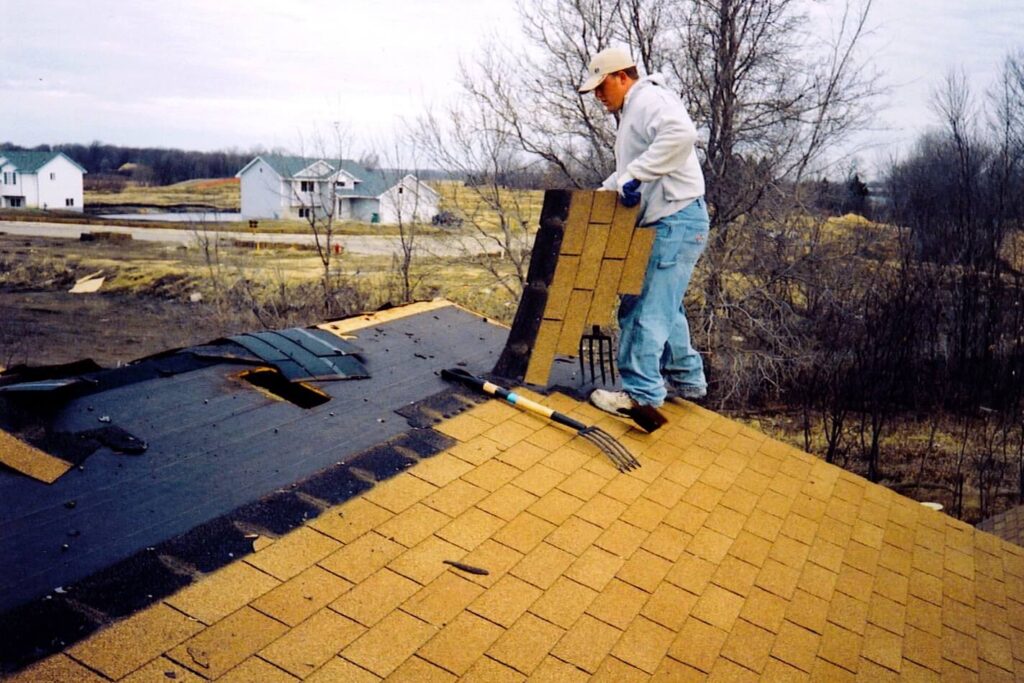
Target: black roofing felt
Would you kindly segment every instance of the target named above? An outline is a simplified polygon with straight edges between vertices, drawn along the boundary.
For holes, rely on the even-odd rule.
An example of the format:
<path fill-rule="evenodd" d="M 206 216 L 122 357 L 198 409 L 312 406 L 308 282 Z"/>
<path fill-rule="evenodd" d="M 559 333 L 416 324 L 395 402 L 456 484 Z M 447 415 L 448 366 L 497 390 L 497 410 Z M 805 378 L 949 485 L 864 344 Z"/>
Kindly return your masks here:
<path fill-rule="evenodd" d="M 104 427 L 99 418 L 149 444 L 142 455 L 124 455 L 102 445 L 78 467 L 49 486 L 3 468 L 0 476 L 0 671 L 12 669 L 89 634 L 104 620 L 129 613 L 180 588 L 192 579 L 168 567 L 189 566 L 206 573 L 252 550 L 240 527 L 279 536 L 322 510 L 309 496 L 329 505 L 341 502 L 450 445 L 450 439 L 428 428 L 435 421 L 465 408 L 480 399 L 450 388 L 435 372 L 458 363 L 477 373 L 485 373 L 494 363 L 508 332 L 456 307 L 443 307 L 355 332 L 370 378 L 316 383 L 332 400 L 309 410 L 275 399 L 236 377 L 250 365 L 210 359 L 169 374 L 167 357 L 143 360 L 129 371 L 134 381 L 94 374 L 104 390 L 71 399 L 45 418 L 48 431 L 78 433 Z"/>

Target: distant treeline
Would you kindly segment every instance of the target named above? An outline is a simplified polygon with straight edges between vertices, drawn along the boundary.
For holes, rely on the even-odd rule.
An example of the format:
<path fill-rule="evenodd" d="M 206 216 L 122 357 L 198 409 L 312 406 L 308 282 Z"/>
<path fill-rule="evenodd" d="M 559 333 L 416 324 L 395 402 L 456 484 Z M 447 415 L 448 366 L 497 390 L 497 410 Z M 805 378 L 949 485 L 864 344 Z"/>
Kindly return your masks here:
<path fill-rule="evenodd" d="M 266 150 L 201 152 L 176 149 L 125 147 L 94 142 L 90 144 L 67 144 L 45 145 L 28 148 L 8 143 L 0 143 L 0 150 L 57 151 L 64 153 L 86 169 L 89 174 L 105 175 L 121 172 L 127 175 L 137 174 L 142 181 L 162 185 L 198 178 L 215 178 L 232 176 L 257 154 Z"/>

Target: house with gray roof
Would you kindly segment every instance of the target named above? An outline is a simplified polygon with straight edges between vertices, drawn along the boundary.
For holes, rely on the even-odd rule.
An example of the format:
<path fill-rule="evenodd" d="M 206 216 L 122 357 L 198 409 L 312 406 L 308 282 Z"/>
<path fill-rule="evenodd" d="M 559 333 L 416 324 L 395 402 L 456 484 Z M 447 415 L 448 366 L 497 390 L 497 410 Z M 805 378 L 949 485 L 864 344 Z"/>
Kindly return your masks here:
<path fill-rule="evenodd" d="M 82 212 L 83 208 L 83 176 L 86 172 L 84 168 L 62 152 L 23 151 L 0 151 L 0 208 L 27 208 L 58 209 Z"/>
<path fill-rule="evenodd" d="M 338 220 L 390 224 L 430 221 L 438 212 L 439 194 L 414 175 L 388 170 L 370 170 L 351 160 L 267 154 L 256 156 L 235 175 L 240 179 L 242 216 L 251 219 L 306 219 L 316 215 L 330 215 Z"/>

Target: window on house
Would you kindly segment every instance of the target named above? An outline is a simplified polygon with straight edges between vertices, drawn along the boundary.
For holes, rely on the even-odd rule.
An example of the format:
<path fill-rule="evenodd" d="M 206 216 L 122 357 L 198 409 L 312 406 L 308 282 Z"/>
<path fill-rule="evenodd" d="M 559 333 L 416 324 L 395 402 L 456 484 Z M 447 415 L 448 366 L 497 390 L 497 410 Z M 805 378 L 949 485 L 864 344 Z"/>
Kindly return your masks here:
<path fill-rule="evenodd" d="M 14 208 L 22 207 L 23 197 L 12 197 L 8 200 L 10 201 L 10 206 Z"/>
<path fill-rule="evenodd" d="M 338 181 L 337 185 L 342 188 L 346 187 L 346 181 L 342 180 L 343 181 Z"/>
<path fill-rule="evenodd" d="M 65 202 L 65 206 L 68 207 L 73 207 L 74 205 L 74 199 L 72 198 L 66 198 Z"/>
<path fill-rule="evenodd" d="M 301 181 L 301 192 L 311 192 L 315 190 L 314 185 L 315 185 L 314 181 Z"/>
<path fill-rule="evenodd" d="M 7 172 L 3 172 L 3 184 L 8 184 L 8 174 Z"/>
<path fill-rule="evenodd" d="M 17 174 L 16 172 L 12 172 L 11 177 L 12 177 L 11 181 L 12 185 L 17 183 Z"/>
<path fill-rule="evenodd" d="M 299 210 L 299 218 L 309 218 L 311 214 L 311 209 L 307 207 L 301 207 Z"/>
<path fill-rule="evenodd" d="M 403 186 L 399 186 L 398 190 L 398 194 L 403 194 L 404 190 L 404 188 Z"/>
<path fill-rule="evenodd" d="M 53 172 L 52 171 L 49 175 L 50 180 L 55 180 L 55 178 L 56 174 Z"/>

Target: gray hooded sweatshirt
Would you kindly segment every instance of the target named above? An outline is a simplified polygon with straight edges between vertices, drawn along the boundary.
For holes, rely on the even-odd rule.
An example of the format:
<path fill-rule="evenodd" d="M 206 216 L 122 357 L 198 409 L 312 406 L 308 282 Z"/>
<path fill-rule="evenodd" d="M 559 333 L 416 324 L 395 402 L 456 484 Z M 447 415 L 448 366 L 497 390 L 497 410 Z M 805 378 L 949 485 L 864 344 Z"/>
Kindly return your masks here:
<path fill-rule="evenodd" d="M 635 82 L 626 94 L 615 142 L 616 171 L 603 182 L 602 189 L 615 190 L 621 173 L 641 181 L 640 225 L 649 225 L 682 209 L 705 192 L 704 178 L 694 147 L 697 131 L 681 99 L 664 85 L 662 74 L 652 74 Z"/>

